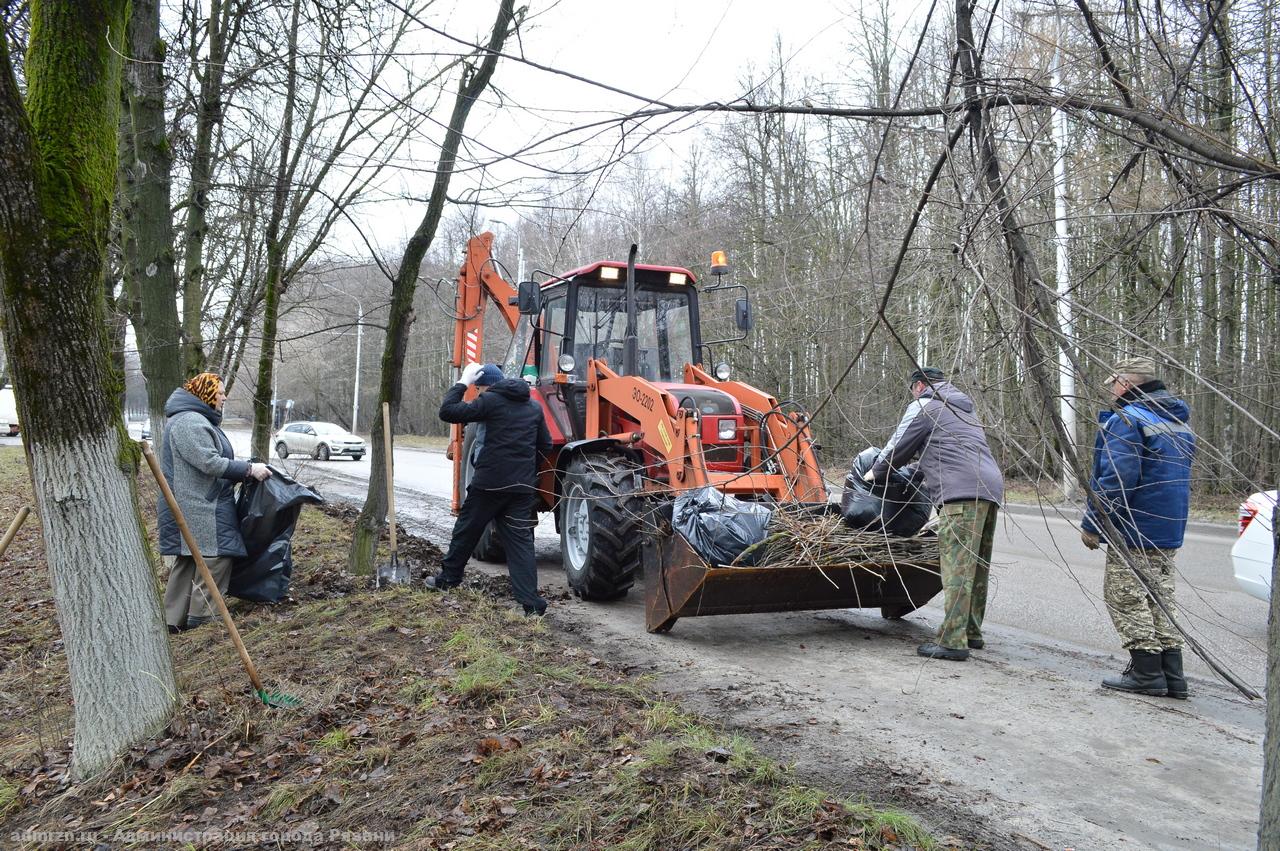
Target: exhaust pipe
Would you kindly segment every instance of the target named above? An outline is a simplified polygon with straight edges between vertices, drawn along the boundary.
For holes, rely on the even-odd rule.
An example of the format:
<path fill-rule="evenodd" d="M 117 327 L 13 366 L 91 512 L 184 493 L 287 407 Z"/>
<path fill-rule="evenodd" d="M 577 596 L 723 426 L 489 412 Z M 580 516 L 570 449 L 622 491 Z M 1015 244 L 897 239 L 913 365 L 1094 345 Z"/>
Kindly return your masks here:
<path fill-rule="evenodd" d="M 623 374 L 629 376 L 636 375 L 638 368 L 637 310 L 635 268 L 639 245 L 633 243 L 629 252 L 625 285 L 626 324 L 624 337 L 623 360 Z"/>

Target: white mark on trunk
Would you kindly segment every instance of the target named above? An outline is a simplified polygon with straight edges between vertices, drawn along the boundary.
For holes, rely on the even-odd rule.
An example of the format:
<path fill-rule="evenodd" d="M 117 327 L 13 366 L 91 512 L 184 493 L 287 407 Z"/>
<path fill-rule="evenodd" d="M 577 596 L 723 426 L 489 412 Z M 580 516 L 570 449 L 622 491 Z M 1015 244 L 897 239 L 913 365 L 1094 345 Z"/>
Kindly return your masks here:
<path fill-rule="evenodd" d="M 158 585 L 144 547 L 131 483 L 119 468 L 119 439 L 114 431 L 106 431 L 57 448 L 35 441 L 31 448 L 33 474 L 55 602 L 69 668 L 75 724 L 72 771 L 80 778 L 102 769 L 131 744 L 157 731 L 171 716 L 177 697 L 170 647 L 161 609 Z"/>
<path fill-rule="evenodd" d="M 158 267 L 156 263 L 152 262 L 145 267 L 145 273 L 147 277 L 154 277 L 158 271 Z"/>

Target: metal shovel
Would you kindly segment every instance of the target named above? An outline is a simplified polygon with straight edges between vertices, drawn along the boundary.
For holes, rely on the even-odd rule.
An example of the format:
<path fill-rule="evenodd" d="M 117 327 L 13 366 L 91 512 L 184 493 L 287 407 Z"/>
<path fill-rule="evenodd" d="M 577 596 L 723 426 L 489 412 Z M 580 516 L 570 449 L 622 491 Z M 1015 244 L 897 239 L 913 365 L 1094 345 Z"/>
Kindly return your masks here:
<path fill-rule="evenodd" d="M 198 547 L 148 441 L 141 441 L 143 454 L 162 493 L 203 580 L 205 587 L 228 630 L 257 696 L 265 705 L 280 708 L 295 708 L 301 705 L 301 700 L 295 696 L 266 690 L 250 657 L 227 607 L 224 599 Z"/>
<path fill-rule="evenodd" d="M 410 580 L 408 568 L 398 562 L 398 555 L 394 489 L 394 469 L 391 434 L 389 403 L 384 402 L 382 406 L 384 437 L 384 457 L 385 461 L 390 558 L 389 564 L 379 564 L 376 571 L 376 583 L 379 588 L 384 584 L 407 584 Z"/>

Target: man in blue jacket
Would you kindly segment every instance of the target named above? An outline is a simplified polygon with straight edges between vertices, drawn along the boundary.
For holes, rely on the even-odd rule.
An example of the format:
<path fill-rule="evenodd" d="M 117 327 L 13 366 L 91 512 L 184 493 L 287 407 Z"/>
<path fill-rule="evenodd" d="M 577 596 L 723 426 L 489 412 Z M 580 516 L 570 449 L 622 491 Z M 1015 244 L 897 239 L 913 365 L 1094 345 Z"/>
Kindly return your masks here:
<path fill-rule="evenodd" d="M 1104 579 L 1104 597 L 1114 625 L 1132 659 L 1122 676 L 1104 679 L 1103 687 L 1128 692 L 1185 699 L 1188 693 L 1182 662 L 1182 641 L 1166 615 L 1175 616 L 1174 556 L 1182 545 L 1189 507 L 1192 462 L 1197 442 L 1189 424 L 1188 403 L 1170 394 L 1157 376 L 1157 368 L 1150 358 L 1135 358 L 1116 364 L 1107 381 L 1115 409 L 1102 412 L 1096 441 L 1088 507 L 1082 525 L 1082 542 L 1091 550 L 1108 543 Z M 1108 542 L 1100 515 L 1105 515 L 1121 540 Z M 1132 570 L 1123 556 L 1126 552 L 1133 564 Z M 1163 601 L 1163 610 L 1151 594 Z"/>
<path fill-rule="evenodd" d="M 495 364 L 467 364 L 458 382 L 445 393 L 438 416 L 448 423 L 477 423 L 482 430 L 474 444 L 473 475 L 455 524 L 449 548 L 443 560 L 440 574 L 427 580 L 428 587 L 439 590 L 457 586 L 462 582 L 464 568 L 486 527 L 495 521 L 507 556 L 513 596 L 523 607 L 526 615 L 542 616 L 548 603 L 537 593 L 533 535 L 538 458 L 551 452 L 551 441 L 540 404 L 531 398 L 529 385 L 523 379 L 507 379 Z M 461 400 L 468 387 L 475 383 L 481 394 L 471 403 Z"/>

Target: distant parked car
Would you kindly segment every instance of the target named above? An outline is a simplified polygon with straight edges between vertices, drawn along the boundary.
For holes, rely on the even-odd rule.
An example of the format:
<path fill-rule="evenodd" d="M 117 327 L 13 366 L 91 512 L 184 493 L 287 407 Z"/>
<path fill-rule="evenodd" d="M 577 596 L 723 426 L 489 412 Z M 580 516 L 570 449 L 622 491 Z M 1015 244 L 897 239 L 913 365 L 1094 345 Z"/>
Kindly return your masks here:
<path fill-rule="evenodd" d="M 366 451 L 365 442 L 358 436 L 333 423 L 308 421 L 291 423 L 284 426 L 275 435 L 273 443 L 277 456 L 285 460 L 291 455 L 306 455 L 324 462 L 332 457 L 349 457 L 357 461 L 362 459 Z"/>
<path fill-rule="evenodd" d="M 1235 579 L 1243 591 L 1264 601 L 1270 600 L 1274 542 L 1272 522 L 1278 490 L 1254 493 L 1240 506 L 1239 523 L 1239 536 L 1231 551 Z"/>
<path fill-rule="evenodd" d="M 17 412 L 16 401 L 12 389 L 6 386 L 0 389 L 0 431 L 9 436 L 15 436 L 20 433 L 20 429 Z"/>

